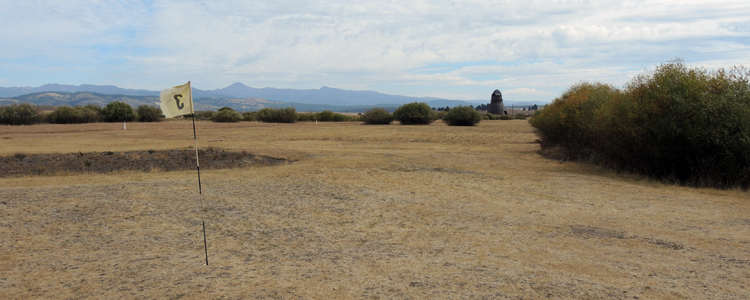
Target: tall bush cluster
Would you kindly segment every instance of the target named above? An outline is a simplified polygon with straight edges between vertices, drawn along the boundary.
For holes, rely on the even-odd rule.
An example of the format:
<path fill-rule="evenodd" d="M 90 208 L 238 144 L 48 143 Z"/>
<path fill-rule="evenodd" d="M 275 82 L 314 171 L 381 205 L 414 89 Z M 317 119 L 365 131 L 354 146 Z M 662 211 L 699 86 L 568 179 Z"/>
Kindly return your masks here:
<path fill-rule="evenodd" d="M 438 119 L 437 113 L 424 102 L 415 102 L 402 105 L 395 110 L 393 114 L 395 119 L 399 121 L 403 125 L 427 125 Z"/>
<path fill-rule="evenodd" d="M 473 126 L 479 123 L 482 119 L 482 115 L 478 112 L 472 107 L 459 105 L 459 106 L 453 108 L 446 112 L 442 119 L 444 122 L 450 126 Z"/>
<path fill-rule="evenodd" d="M 241 121 L 244 118 L 240 114 L 233 109 L 229 107 L 222 107 L 218 112 L 214 113 L 211 117 L 212 122 L 232 123 Z"/>
<path fill-rule="evenodd" d="M 393 114 L 382 108 L 370 108 L 366 112 L 360 116 L 360 120 L 364 122 L 364 124 L 371 125 L 387 125 L 392 123 L 394 119 Z"/>
<path fill-rule="evenodd" d="M 29 125 L 39 123 L 42 121 L 43 116 L 40 109 L 33 105 L 26 103 L 22 104 L 14 104 L 7 106 L 0 107 L 0 124 L 7 125 Z"/>
<path fill-rule="evenodd" d="M 158 122 L 162 121 L 163 113 L 161 108 L 152 106 L 144 105 L 139 105 L 136 110 L 136 114 L 139 122 Z"/>
<path fill-rule="evenodd" d="M 654 71 L 637 76 L 622 89 L 607 84 L 586 82 L 574 85 L 543 110 L 537 111 L 530 121 L 539 137 L 543 149 L 557 148 L 572 159 L 586 159 L 623 170 L 644 174 L 668 181 L 694 186 L 705 186 L 725 188 L 735 187 L 750 188 L 750 92 L 750 72 L 743 68 L 713 71 L 700 68 L 689 68 L 679 59 L 656 67 Z"/>
<path fill-rule="evenodd" d="M 69 124 L 92 123 L 101 121 L 101 107 L 93 105 L 88 105 L 84 107 L 78 106 L 74 107 L 66 106 L 57 107 L 54 111 L 46 115 L 46 118 L 49 123 L 58 124 Z"/>
<path fill-rule="evenodd" d="M 276 123 L 294 123 L 298 120 L 298 115 L 295 108 L 291 107 L 286 108 L 277 109 L 273 108 L 264 108 L 256 112 L 255 119 L 263 122 Z"/>
<path fill-rule="evenodd" d="M 355 117 L 339 113 L 336 113 L 328 110 L 324 110 L 324 111 L 316 113 L 298 113 L 298 121 L 310 121 L 333 122 L 345 122 L 356 121 L 358 117 Z"/>
<path fill-rule="evenodd" d="M 105 122 L 131 122 L 136 120 L 137 116 L 135 112 L 130 105 L 124 102 L 119 101 L 115 101 L 110 103 L 106 105 L 102 111 L 103 116 Z"/>

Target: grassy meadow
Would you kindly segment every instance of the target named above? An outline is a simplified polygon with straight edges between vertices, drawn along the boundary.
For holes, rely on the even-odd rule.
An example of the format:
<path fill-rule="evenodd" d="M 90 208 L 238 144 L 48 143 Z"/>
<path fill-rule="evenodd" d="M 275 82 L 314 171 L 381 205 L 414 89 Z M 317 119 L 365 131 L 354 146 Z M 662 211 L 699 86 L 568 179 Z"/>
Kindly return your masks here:
<path fill-rule="evenodd" d="M 666 185 L 638 176 L 617 174 L 600 168 L 542 158 L 533 130 L 526 120 L 484 121 L 473 127 L 456 127 L 437 122 L 427 126 L 367 126 L 356 123 L 307 122 L 291 124 L 197 122 L 198 147 L 218 147 L 289 160 L 285 165 L 202 171 L 210 266 L 205 266 L 196 171 L 65 175 L 0 178 L 0 299 L 154 298 L 163 299 L 538 299 L 750 299 L 750 193 L 738 190 L 700 189 Z M 193 148 L 192 124 L 186 120 L 155 123 L 129 123 L 125 132 L 119 123 L 64 125 L 0 126 L 0 155 L 180 149 Z"/>

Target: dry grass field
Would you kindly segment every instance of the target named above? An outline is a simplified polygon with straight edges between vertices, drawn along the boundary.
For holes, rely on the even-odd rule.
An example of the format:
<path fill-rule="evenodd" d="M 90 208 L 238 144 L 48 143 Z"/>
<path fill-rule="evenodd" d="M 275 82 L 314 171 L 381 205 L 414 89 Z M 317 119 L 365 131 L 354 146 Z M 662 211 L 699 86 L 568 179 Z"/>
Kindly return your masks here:
<path fill-rule="evenodd" d="M 230 124 L 198 122 L 199 147 L 216 147 L 291 160 L 288 164 L 202 172 L 210 265 L 205 267 L 196 171 L 65 175 L 0 178 L 0 299 L 154 298 L 163 299 L 742 299 L 750 299 L 750 203 L 747 191 L 699 189 L 665 185 L 635 176 L 621 175 L 593 167 L 541 158 L 531 127 L 524 120 L 486 121 L 475 127 L 450 127 L 438 122 L 428 126 L 366 126 L 353 123 L 266 124 L 253 122 Z M 188 149 L 193 146 L 191 122 L 173 121 L 154 124 L 131 123 L 124 132 L 121 124 L 45 125 L 19 127 L 0 126 L 0 155 L 113 151 Z"/>

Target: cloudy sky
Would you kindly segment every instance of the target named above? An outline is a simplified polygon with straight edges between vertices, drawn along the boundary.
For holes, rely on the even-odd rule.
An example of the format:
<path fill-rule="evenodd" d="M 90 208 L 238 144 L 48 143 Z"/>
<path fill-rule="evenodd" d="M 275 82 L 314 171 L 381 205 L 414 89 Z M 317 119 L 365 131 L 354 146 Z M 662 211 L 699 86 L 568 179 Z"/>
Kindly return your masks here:
<path fill-rule="evenodd" d="M 688 65 L 715 68 L 750 64 L 750 1 L 473 1 L 451 0 L 438 1 L 286 0 L 262 1 L 114 1 L 108 0 L 22 1 L 0 0 L 0 87 L 37 86 L 48 83 L 115 85 L 119 87 L 156 90 L 191 81 L 196 88 L 216 90 L 238 81 L 253 87 L 315 89 L 325 86 L 354 90 L 372 90 L 390 94 L 468 100 L 487 100 L 494 89 L 500 89 L 508 101 L 550 101 L 572 84 L 582 81 L 599 81 L 621 85 L 634 75 L 676 58 L 683 58 Z"/>

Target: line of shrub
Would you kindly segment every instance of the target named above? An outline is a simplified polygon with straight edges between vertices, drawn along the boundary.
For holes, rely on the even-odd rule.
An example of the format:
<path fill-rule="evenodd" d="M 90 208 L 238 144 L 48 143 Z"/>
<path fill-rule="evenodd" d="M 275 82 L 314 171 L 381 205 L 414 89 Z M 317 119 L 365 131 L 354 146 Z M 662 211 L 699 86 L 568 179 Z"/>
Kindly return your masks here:
<path fill-rule="evenodd" d="M 546 108 L 536 112 L 530 122 L 538 135 L 542 150 L 562 153 L 566 158 L 586 160 L 617 169 L 646 175 L 666 181 L 692 186 L 727 188 L 740 187 L 747 189 L 750 185 L 750 97 L 750 71 L 735 67 L 729 70 L 708 71 L 702 68 L 689 68 L 679 59 L 656 67 L 654 71 L 635 76 L 622 90 L 608 84 L 583 82 L 571 87 Z"/>
<path fill-rule="evenodd" d="M 348 122 L 357 121 L 360 119 L 355 116 L 351 116 L 326 110 L 315 113 L 311 112 L 307 113 L 299 113 L 297 121 L 310 121 L 333 122 Z"/>
<path fill-rule="evenodd" d="M 0 124 L 5 125 L 28 125 L 45 123 L 58 124 L 74 124 L 100 122 L 131 122 L 135 121 L 146 122 L 154 122 L 161 121 L 163 117 L 160 108 L 144 105 L 139 106 L 135 111 L 131 106 L 123 102 L 113 102 L 102 108 L 97 105 L 90 104 L 85 106 L 78 106 L 74 107 L 66 106 L 60 106 L 50 113 L 45 114 L 37 107 L 28 103 L 20 104 L 16 104 L 0 107 Z"/>
<path fill-rule="evenodd" d="M 278 109 L 272 108 L 265 108 L 258 110 L 255 114 L 255 119 L 259 121 L 273 123 L 294 123 L 297 121 L 298 115 L 294 107 L 290 107 L 286 108 L 282 108 Z"/>

